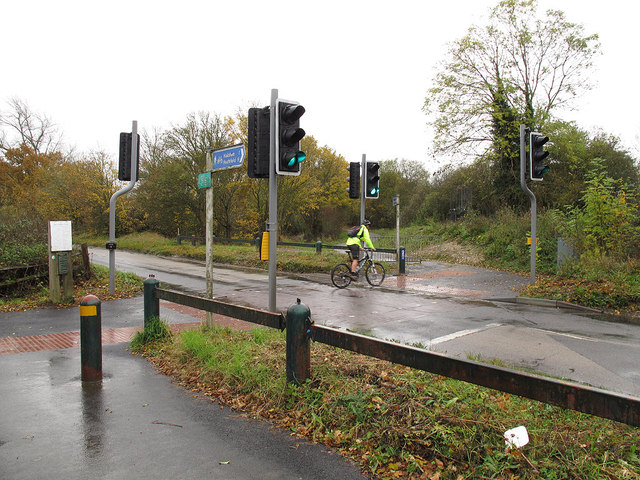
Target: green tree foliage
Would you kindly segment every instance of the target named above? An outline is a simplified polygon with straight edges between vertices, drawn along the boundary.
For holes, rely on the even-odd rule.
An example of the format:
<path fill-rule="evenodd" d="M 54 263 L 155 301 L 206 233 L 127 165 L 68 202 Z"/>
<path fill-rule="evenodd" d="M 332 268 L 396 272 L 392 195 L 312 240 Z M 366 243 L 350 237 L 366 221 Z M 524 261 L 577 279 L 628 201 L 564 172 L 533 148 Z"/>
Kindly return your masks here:
<path fill-rule="evenodd" d="M 543 182 L 537 182 L 530 186 L 536 195 L 539 205 L 543 208 L 563 208 L 568 205 L 583 205 L 583 193 L 587 185 L 587 175 L 592 168 L 591 162 L 598 158 L 606 176 L 635 188 L 639 187 L 639 174 L 637 162 L 621 145 L 616 137 L 600 132 L 592 135 L 569 122 L 555 121 L 548 123 L 545 132 L 551 139 L 548 145 L 551 170 L 546 174 Z"/>
<path fill-rule="evenodd" d="M 604 163 L 601 159 L 594 159 L 587 174 L 586 187 L 582 196 L 582 204 L 569 209 L 564 222 L 561 227 L 563 233 L 569 236 L 573 245 L 584 255 L 599 257 L 608 256 L 618 259 L 623 259 L 631 255 L 637 255 L 640 238 L 640 229 L 637 224 L 638 212 L 638 205 L 636 196 L 623 181 L 614 179 L 607 175 Z"/>
<path fill-rule="evenodd" d="M 378 199 L 367 200 L 366 209 L 366 214 L 374 223 L 374 227 L 393 228 L 396 224 L 396 210 L 393 204 L 393 197 L 400 195 L 401 225 L 408 225 L 416 221 L 418 212 L 425 196 L 430 191 L 429 174 L 421 163 L 415 161 L 394 159 L 380 162 L 380 194 Z M 354 220 L 359 219 L 359 209 L 358 216 Z"/>
<path fill-rule="evenodd" d="M 520 119 L 518 112 L 509 104 L 505 90 L 499 78 L 492 105 L 491 120 L 492 148 L 486 153 L 486 157 L 490 164 L 489 168 L 491 175 L 491 185 L 503 204 L 510 205 L 517 209 L 522 209 L 526 203 L 520 187 Z"/>

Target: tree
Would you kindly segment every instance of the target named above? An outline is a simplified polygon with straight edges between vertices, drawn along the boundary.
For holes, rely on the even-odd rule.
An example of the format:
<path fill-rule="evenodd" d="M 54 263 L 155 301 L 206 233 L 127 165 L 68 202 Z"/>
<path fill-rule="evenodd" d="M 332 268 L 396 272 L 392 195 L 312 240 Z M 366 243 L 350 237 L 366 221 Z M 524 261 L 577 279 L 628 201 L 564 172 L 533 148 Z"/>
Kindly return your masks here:
<path fill-rule="evenodd" d="M 143 135 L 143 161 L 141 165 L 143 181 L 135 194 L 140 208 L 148 214 L 149 228 L 165 235 L 174 235 L 179 232 L 204 235 L 206 222 L 205 201 L 205 189 L 197 189 L 197 179 L 199 174 L 205 171 L 205 163 L 208 150 L 230 146 L 233 142 L 233 120 L 204 112 L 189 114 L 184 124 L 175 126 L 161 134 Z M 233 171 L 216 172 L 212 177 L 212 186 L 214 206 L 214 233 L 230 236 L 234 218 L 240 203 L 233 200 L 240 194 L 239 186 L 242 175 L 234 169 Z"/>
<path fill-rule="evenodd" d="M 61 141 L 61 135 L 58 134 L 56 125 L 46 116 L 33 112 L 25 102 L 17 98 L 13 98 L 8 102 L 10 110 L 6 113 L 0 113 L 0 154 L 6 154 L 7 150 L 18 148 L 22 145 L 26 145 L 36 154 L 48 154 L 58 151 Z"/>
<path fill-rule="evenodd" d="M 616 181 L 620 181 L 633 190 L 639 190 L 640 174 L 636 160 L 622 147 L 618 138 L 600 131 L 590 134 L 571 122 L 553 121 L 546 124 L 545 132 L 552 140 L 549 145 L 551 170 L 543 182 L 535 182 L 531 187 L 535 193 L 540 207 L 563 208 L 569 205 L 583 205 L 583 192 L 586 188 L 591 162 L 596 159 L 600 159 L 600 163 L 606 176 Z"/>
<path fill-rule="evenodd" d="M 419 208 L 422 204 L 425 196 L 431 187 L 429 180 L 429 174 L 421 163 L 416 161 L 392 159 L 380 161 L 380 195 L 378 199 L 367 200 L 366 215 L 378 228 L 393 228 L 396 224 L 396 209 L 393 204 L 393 197 L 400 195 L 401 220 L 404 226 L 412 223 L 416 218 Z"/>
<path fill-rule="evenodd" d="M 566 21 L 563 11 L 548 10 L 544 19 L 536 18 L 537 0 L 502 0 L 492 11 L 489 24 L 485 27 L 471 26 L 466 36 L 452 44 L 439 72 L 435 77 L 424 104 L 424 111 L 428 114 L 436 136 L 435 151 L 452 153 L 459 157 L 483 155 L 490 145 L 499 150 L 505 140 L 496 126 L 496 119 L 501 118 L 510 122 L 522 122 L 533 128 L 543 125 L 550 117 L 552 112 L 560 106 L 569 106 L 574 98 L 591 87 L 590 78 L 586 73 L 592 66 L 594 56 L 599 52 L 598 35 L 584 35 L 582 26 Z M 508 138 L 513 127 L 507 127 L 506 142 L 511 143 Z"/>

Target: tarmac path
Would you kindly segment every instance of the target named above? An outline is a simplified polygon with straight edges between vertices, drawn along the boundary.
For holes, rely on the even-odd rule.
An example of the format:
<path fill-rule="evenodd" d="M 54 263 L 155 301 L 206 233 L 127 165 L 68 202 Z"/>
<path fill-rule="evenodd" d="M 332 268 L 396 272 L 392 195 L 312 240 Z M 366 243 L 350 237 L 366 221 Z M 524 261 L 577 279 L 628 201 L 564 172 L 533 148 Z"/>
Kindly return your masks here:
<path fill-rule="evenodd" d="M 172 383 L 170 378 L 156 372 L 150 363 L 128 351 L 128 341 L 140 327 L 124 326 L 133 315 L 137 323 L 142 317 L 142 297 L 104 302 L 103 326 L 107 326 L 102 348 L 103 380 L 95 382 L 83 382 L 80 377 L 81 361 L 77 341 L 80 317 L 78 308 L 42 310 L 0 314 L 0 325 L 5 347 L 10 344 L 15 350 L 0 350 L 0 478 L 4 480 L 62 479 L 83 480 L 90 478 L 151 480 L 164 479 L 279 480 L 284 479 L 366 479 L 357 466 L 331 450 L 271 427 L 268 423 L 246 419 L 221 406 L 208 397 L 196 394 Z M 165 304 L 163 315 L 176 328 L 192 328 L 200 324 L 200 320 Z M 17 347 L 23 347 L 23 353 L 16 353 Z M 7 331 L 15 333 L 9 337 L 4 337 Z"/>

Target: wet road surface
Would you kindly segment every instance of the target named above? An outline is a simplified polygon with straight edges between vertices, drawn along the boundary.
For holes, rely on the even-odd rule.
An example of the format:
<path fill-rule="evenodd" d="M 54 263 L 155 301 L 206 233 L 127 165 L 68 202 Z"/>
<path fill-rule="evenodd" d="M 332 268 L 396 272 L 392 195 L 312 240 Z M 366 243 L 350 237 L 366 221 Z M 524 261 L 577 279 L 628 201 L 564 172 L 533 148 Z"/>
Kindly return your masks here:
<path fill-rule="evenodd" d="M 528 277 L 473 267 L 434 262 L 424 262 L 418 265 L 407 265 L 407 276 L 388 275 L 381 287 L 372 288 L 363 279 L 347 289 L 337 289 L 331 285 L 328 273 L 277 277 L 277 310 L 284 311 L 299 299 L 311 308 L 313 322 L 425 348 L 458 357 L 487 361 L 497 360 L 510 367 L 525 369 L 640 397 L 640 326 L 606 321 L 603 316 L 586 311 L 498 301 L 507 298 L 515 299 L 518 289 L 527 284 Z M 152 273 L 164 286 L 202 295 L 206 292 L 204 263 L 117 251 L 115 268 L 145 277 Z M 265 271 L 213 267 L 214 298 L 264 309 L 268 306 L 268 279 Z M 91 249 L 92 262 L 108 265 L 108 255 L 105 249 Z"/>

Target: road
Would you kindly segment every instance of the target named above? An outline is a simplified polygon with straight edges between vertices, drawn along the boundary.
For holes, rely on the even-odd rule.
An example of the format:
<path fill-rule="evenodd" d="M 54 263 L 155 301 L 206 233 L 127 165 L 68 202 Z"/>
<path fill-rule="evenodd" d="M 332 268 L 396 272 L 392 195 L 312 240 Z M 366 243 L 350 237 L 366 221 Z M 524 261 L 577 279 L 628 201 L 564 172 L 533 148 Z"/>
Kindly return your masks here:
<path fill-rule="evenodd" d="M 381 288 L 371 288 L 363 281 L 343 290 L 332 287 L 328 274 L 297 276 L 282 275 L 277 278 L 277 310 L 284 311 L 299 299 L 310 308 L 313 322 L 416 346 L 456 357 L 485 361 L 497 360 L 506 366 L 527 370 L 587 384 L 619 393 L 640 397 L 640 326 L 610 321 L 607 317 L 585 311 L 497 301 L 498 298 L 515 297 L 514 289 L 526 283 L 523 277 L 471 267 L 424 261 L 421 265 L 407 265 L 407 276 L 388 276 Z M 140 254 L 119 250 L 116 254 L 116 269 L 145 277 L 153 273 L 163 286 L 202 295 L 206 292 L 204 263 Z M 215 299 L 267 310 L 268 304 L 268 277 L 265 271 L 215 267 L 213 273 Z M 90 250 L 91 262 L 108 266 L 108 251 L 96 248 Z"/>

